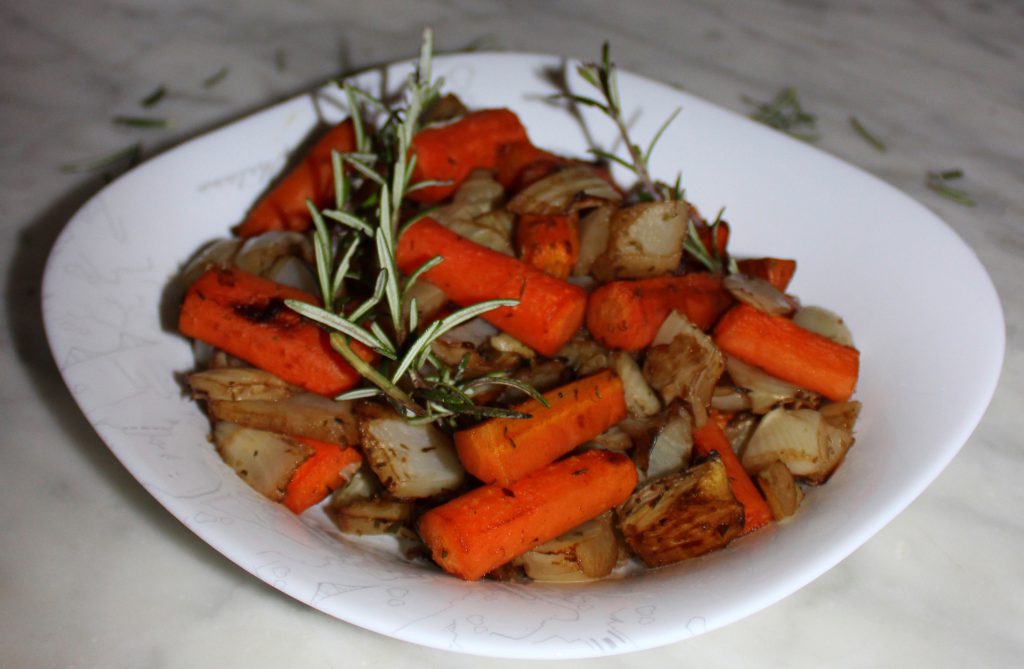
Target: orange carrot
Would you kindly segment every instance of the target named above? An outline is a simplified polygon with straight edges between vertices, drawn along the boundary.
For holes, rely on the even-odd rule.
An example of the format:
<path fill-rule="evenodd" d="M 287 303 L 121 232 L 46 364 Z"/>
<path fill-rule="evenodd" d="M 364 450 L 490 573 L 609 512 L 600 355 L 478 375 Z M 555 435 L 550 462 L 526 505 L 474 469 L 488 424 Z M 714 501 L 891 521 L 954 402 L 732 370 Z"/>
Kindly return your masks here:
<path fill-rule="evenodd" d="M 721 319 L 714 333 L 715 342 L 722 351 L 760 368 L 772 375 L 804 388 L 820 393 L 835 401 L 847 401 L 852 394 L 857 382 L 859 366 L 859 353 L 857 349 L 839 344 L 827 338 L 800 327 L 787 318 L 765 314 L 749 306 L 741 304 L 732 309 Z"/>
<path fill-rule="evenodd" d="M 727 250 L 727 246 L 730 235 L 730 229 L 727 221 L 720 221 L 717 226 L 710 225 L 706 223 L 697 223 L 697 229 L 698 235 L 704 248 L 718 258 L 724 258 Z"/>
<path fill-rule="evenodd" d="M 342 152 L 352 151 L 356 148 L 354 126 L 350 119 L 333 128 L 311 148 L 307 156 L 259 200 L 235 231 L 240 237 L 248 237 L 272 230 L 285 230 L 304 231 L 312 225 L 306 201 L 310 198 L 318 208 L 326 206 L 334 195 L 331 150 Z"/>
<path fill-rule="evenodd" d="M 496 173 L 496 180 L 508 191 L 515 192 L 548 175 L 565 163 L 565 159 L 536 147 L 530 141 L 520 141 L 501 146 L 498 150 L 495 169 Z"/>
<path fill-rule="evenodd" d="M 626 417 L 626 409 L 621 379 L 606 370 L 543 394 L 550 406 L 545 408 L 538 400 L 531 399 L 514 408 L 531 415 L 529 419 L 495 418 L 455 434 L 454 439 L 459 458 L 467 471 L 485 483 L 509 484 L 550 463 L 579 445 L 597 436 Z"/>
<path fill-rule="evenodd" d="M 498 148 L 505 144 L 527 140 L 526 131 L 515 114 L 508 109 L 487 109 L 467 114 L 457 121 L 448 125 L 422 130 L 413 139 L 410 152 L 416 156 L 416 163 L 412 177 L 412 183 L 427 180 L 451 181 L 450 184 L 427 187 L 408 193 L 408 199 L 423 203 L 435 203 L 449 198 L 473 169 L 481 168 L 494 169 L 496 165 Z"/>
<path fill-rule="evenodd" d="M 713 452 L 717 452 L 726 470 L 733 494 L 744 507 L 744 525 L 741 535 L 757 529 L 771 522 L 773 518 L 770 508 L 740 463 L 718 421 L 712 411 L 712 417 L 700 428 L 693 432 L 693 446 L 695 453 L 705 458 Z"/>
<path fill-rule="evenodd" d="M 293 474 L 286 487 L 282 503 L 292 511 L 297 514 L 320 502 L 349 479 L 362 462 L 362 457 L 356 449 L 336 444 L 300 437 L 292 437 L 314 449 L 314 454 L 300 464 Z"/>
<path fill-rule="evenodd" d="M 609 451 L 592 450 L 548 465 L 508 487 L 489 485 L 478 488 L 424 514 L 419 521 L 419 532 L 437 564 L 449 573 L 467 580 L 475 580 L 538 545 L 556 537 L 584 522 L 625 501 L 638 482 L 635 467 L 627 456 Z"/>
<path fill-rule="evenodd" d="M 202 275 L 188 290 L 179 316 L 179 329 L 183 335 L 201 340 L 293 384 L 315 393 L 332 396 L 354 387 L 360 375 L 330 347 L 326 333 L 303 319 L 284 304 L 286 298 L 316 304 L 316 298 L 303 291 L 287 287 L 237 269 L 211 269 Z M 363 359 L 372 360 L 371 351 L 354 341 L 352 347 Z"/>
<path fill-rule="evenodd" d="M 796 270 L 796 260 L 780 259 L 767 257 L 767 258 L 750 259 L 740 260 L 737 264 L 741 272 L 748 275 L 766 280 L 779 290 L 784 292 L 788 286 Z"/>
<path fill-rule="evenodd" d="M 520 261 L 483 247 L 450 231 L 431 219 L 425 218 L 410 226 L 400 238 L 396 252 L 396 260 L 401 271 L 408 274 L 435 256 L 444 256 L 444 261 L 424 274 L 424 278 L 444 291 L 450 300 L 462 306 L 469 306 L 489 299 L 510 298 L 520 300 L 519 306 L 498 308 L 482 315 L 484 319 L 544 355 L 552 356 L 566 344 L 580 327 L 586 307 L 586 294 L 583 289 L 548 275 Z"/>
<path fill-rule="evenodd" d="M 564 216 L 551 216 L 523 214 L 518 217 L 516 237 L 519 254 L 522 261 L 552 276 L 562 279 L 567 278 L 575 265 L 579 254 L 578 212 L 572 212 Z"/>
<path fill-rule="evenodd" d="M 632 281 L 612 281 L 591 292 L 587 306 L 586 325 L 595 340 L 606 347 L 631 351 L 639 350 L 650 345 L 665 319 L 672 310 L 678 311 L 703 330 L 709 328 L 732 303 L 732 298 L 722 285 L 721 277 L 708 273 L 693 273 L 680 276 L 662 277 Z"/>

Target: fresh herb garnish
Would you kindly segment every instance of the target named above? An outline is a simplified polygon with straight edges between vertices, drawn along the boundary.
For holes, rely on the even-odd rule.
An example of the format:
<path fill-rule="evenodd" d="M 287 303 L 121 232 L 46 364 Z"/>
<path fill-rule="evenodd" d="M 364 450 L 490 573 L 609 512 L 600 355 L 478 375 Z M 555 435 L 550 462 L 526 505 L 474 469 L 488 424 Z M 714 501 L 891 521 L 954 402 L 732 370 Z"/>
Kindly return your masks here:
<path fill-rule="evenodd" d="M 229 73 L 229 67 L 224 66 L 203 80 L 202 84 L 203 88 L 208 89 L 213 87 L 220 83 L 224 79 L 226 78 Z"/>
<path fill-rule="evenodd" d="M 141 144 L 137 142 L 122 150 L 93 159 L 89 159 L 78 162 L 66 163 L 59 168 L 65 173 L 73 173 L 97 171 L 115 167 L 125 166 L 129 167 L 137 163 L 141 153 Z"/>
<path fill-rule="evenodd" d="M 959 169 L 949 169 L 951 170 L 931 171 L 928 172 L 925 180 L 926 186 L 930 189 L 946 198 L 965 206 L 975 206 L 976 202 L 968 193 L 953 187 L 948 184 L 949 181 L 954 181 L 963 178 L 964 174 L 963 170 Z"/>
<path fill-rule="evenodd" d="M 779 91 L 770 102 L 761 102 L 745 96 L 742 98 L 745 103 L 756 108 L 750 115 L 750 118 L 802 140 L 810 142 L 817 141 L 818 137 L 813 131 L 816 124 L 816 116 L 803 108 L 794 87 L 786 87 Z"/>
<path fill-rule="evenodd" d="M 164 85 L 160 85 L 150 93 L 139 101 L 140 106 L 147 108 L 152 107 L 165 97 L 166 93 L 166 89 Z"/>
<path fill-rule="evenodd" d="M 881 153 L 885 153 L 887 148 L 884 142 L 871 132 L 854 116 L 850 115 L 848 119 L 851 126 L 860 136 L 874 148 Z"/>
<path fill-rule="evenodd" d="M 161 129 L 169 127 L 171 123 L 170 119 L 162 118 L 128 116 L 120 115 L 114 117 L 112 120 L 114 124 L 128 127 L 144 129 Z"/>
<path fill-rule="evenodd" d="M 411 182 L 416 156 L 409 157 L 412 139 L 419 129 L 422 113 L 438 98 L 442 82 L 431 79 L 432 31 L 425 30 L 418 67 L 407 79 L 403 102 L 394 108 L 347 84 L 342 84 L 356 136 L 356 151 L 331 154 L 336 198 L 332 209 L 319 210 L 308 201 L 313 221 L 316 267 L 323 308 L 288 299 L 289 308 L 331 330 L 330 343 L 373 387 L 361 387 L 338 396 L 340 400 L 382 396 L 409 420 L 419 422 L 452 421 L 459 416 L 482 418 L 498 416 L 521 417 L 520 411 L 476 405 L 471 398 L 486 385 L 512 385 L 543 402 L 543 397 L 530 386 L 501 375 L 467 380 L 465 361 L 453 369 L 433 355 L 431 345 L 449 330 L 495 308 L 517 306 L 518 300 L 504 299 L 492 300 L 466 307 L 419 329 L 415 300 L 410 291 L 423 274 L 444 259 L 434 257 L 402 281 L 394 254 L 406 194 L 438 182 Z M 350 306 L 354 260 L 359 256 L 372 258 L 372 265 L 356 277 L 367 289 L 372 278 L 372 294 L 347 313 L 339 305 Z M 364 103 L 374 108 L 386 119 L 377 133 L 367 134 L 361 108 Z M 353 340 L 375 351 L 382 361 L 376 367 L 366 362 L 352 349 Z"/>

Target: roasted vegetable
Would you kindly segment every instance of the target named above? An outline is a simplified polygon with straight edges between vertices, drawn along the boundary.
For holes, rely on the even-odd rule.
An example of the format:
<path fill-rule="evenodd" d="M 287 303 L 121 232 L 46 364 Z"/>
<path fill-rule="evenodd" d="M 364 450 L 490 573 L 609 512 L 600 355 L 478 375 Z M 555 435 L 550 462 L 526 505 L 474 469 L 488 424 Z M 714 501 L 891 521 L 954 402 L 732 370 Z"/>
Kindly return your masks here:
<path fill-rule="evenodd" d="M 600 516 L 588 521 L 556 538 L 542 544 L 525 553 L 517 559 L 527 576 L 537 581 L 560 582 L 575 582 L 592 580 L 604 577 L 611 573 L 617 563 L 620 551 L 613 525 L 612 512 L 606 512 Z"/>
<path fill-rule="evenodd" d="M 654 389 L 658 391 L 665 402 L 681 399 L 687 402 L 694 417 L 697 428 L 704 424 L 715 385 L 725 368 L 724 358 L 710 338 L 678 312 L 672 312 L 666 319 L 648 352 L 644 366 L 644 375 Z"/>
<path fill-rule="evenodd" d="M 287 484 L 298 467 L 314 453 L 313 449 L 297 440 L 278 434 L 248 428 L 225 422 L 219 422 L 214 426 L 213 438 L 221 457 L 247 483 L 258 492 L 275 501 L 279 501 L 283 498 Z"/>
<path fill-rule="evenodd" d="M 598 280 L 606 281 L 614 279 L 655 277 L 674 271 L 680 264 L 684 239 L 687 231 L 687 205 L 680 201 L 639 204 L 618 210 L 611 218 L 607 246 L 604 254 L 593 262 L 592 272 Z"/>
<path fill-rule="evenodd" d="M 733 497 L 724 465 L 718 458 L 712 458 L 705 462 L 682 472 L 658 479 L 639 489 L 619 509 L 620 528 L 629 547 L 647 566 L 660 566 L 699 556 L 723 547 L 739 534 L 744 522 L 743 506 Z"/>

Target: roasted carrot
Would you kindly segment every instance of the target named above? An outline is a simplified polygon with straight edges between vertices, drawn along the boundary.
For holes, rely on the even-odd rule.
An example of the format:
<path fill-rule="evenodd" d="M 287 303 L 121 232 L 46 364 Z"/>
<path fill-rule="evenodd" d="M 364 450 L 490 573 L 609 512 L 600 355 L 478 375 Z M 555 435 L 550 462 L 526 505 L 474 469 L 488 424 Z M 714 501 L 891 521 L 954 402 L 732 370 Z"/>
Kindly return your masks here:
<path fill-rule="evenodd" d="M 455 434 L 454 439 L 459 458 L 467 471 L 485 483 L 509 484 L 548 464 L 577 446 L 597 436 L 626 417 L 626 409 L 621 379 L 606 370 L 543 394 L 550 406 L 545 408 L 538 400 L 531 399 L 514 408 L 531 415 L 528 419 L 495 418 Z"/>
<path fill-rule="evenodd" d="M 693 273 L 675 277 L 662 277 L 632 281 L 613 281 L 605 284 L 591 293 L 587 304 L 586 325 L 594 339 L 606 347 L 631 351 L 640 350 L 651 343 L 668 314 L 675 309 L 703 330 L 709 328 L 732 303 L 732 298 L 722 285 L 721 277 L 708 273 Z"/>
<path fill-rule="evenodd" d="M 362 455 L 354 448 L 307 438 L 292 437 L 313 449 L 313 455 L 300 464 L 287 484 L 282 503 L 292 511 L 297 514 L 320 502 L 349 479 L 359 467 L 362 462 Z"/>
<path fill-rule="evenodd" d="M 572 212 L 565 216 L 520 215 L 517 222 L 516 241 L 520 258 L 523 262 L 559 279 L 567 278 L 576 263 L 579 253 L 578 212 Z"/>
<path fill-rule="evenodd" d="M 496 179 L 507 191 L 515 192 L 548 175 L 566 163 L 565 159 L 536 147 L 530 141 L 521 141 L 503 145 L 498 149 L 495 169 L 496 173 Z"/>
<path fill-rule="evenodd" d="M 504 307 L 485 313 L 482 318 L 544 355 L 551 356 L 564 346 L 580 327 L 586 307 L 586 294 L 583 289 L 548 275 L 520 261 L 483 247 L 450 231 L 431 219 L 425 218 L 410 226 L 400 238 L 396 253 L 397 264 L 402 272 L 410 273 L 432 258 L 441 255 L 445 260 L 424 274 L 424 278 L 444 291 L 450 300 L 464 307 L 491 299 L 508 298 L 521 300 L 517 307 Z"/>
<path fill-rule="evenodd" d="M 738 261 L 737 264 L 741 272 L 748 275 L 766 280 L 777 289 L 784 292 L 788 286 L 796 270 L 796 260 L 767 258 L 747 259 Z"/>
<path fill-rule="evenodd" d="M 422 203 L 435 203 L 449 198 L 472 170 L 479 168 L 494 169 L 496 165 L 498 148 L 505 144 L 527 140 L 526 131 L 515 114 L 508 109 L 487 109 L 467 114 L 457 121 L 448 125 L 423 130 L 414 137 L 409 152 L 417 157 L 412 177 L 412 183 L 427 180 L 437 180 L 451 182 L 445 185 L 430 186 L 410 192 L 407 198 Z"/>
<path fill-rule="evenodd" d="M 311 199 L 318 208 L 328 204 L 333 195 L 333 176 L 331 155 L 332 149 L 343 153 L 356 149 L 353 123 L 348 120 L 333 128 L 313 146 L 306 157 L 258 201 L 235 231 L 240 237 L 248 237 L 272 230 L 287 230 L 304 231 L 312 225 L 306 199 Z"/>
<path fill-rule="evenodd" d="M 316 304 L 316 298 L 303 291 L 287 287 L 237 269 L 211 269 L 202 275 L 188 290 L 179 316 L 179 329 L 182 334 L 201 340 L 293 384 L 315 393 L 332 396 L 354 387 L 359 378 L 359 374 L 330 347 L 327 334 L 303 319 L 284 304 L 286 298 Z M 363 359 L 372 360 L 371 351 L 353 341 L 352 347 Z"/>
<path fill-rule="evenodd" d="M 715 330 L 714 339 L 721 351 L 762 369 L 772 375 L 806 389 L 820 393 L 835 401 L 849 400 L 857 383 L 859 367 L 859 353 L 857 349 L 839 344 L 827 338 L 800 327 L 787 318 L 769 315 L 741 303 L 724 315 Z"/>
<path fill-rule="evenodd" d="M 569 457 L 538 470 L 508 487 L 489 485 L 478 488 L 424 514 L 419 521 L 419 532 L 435 562 L 448 572 L 466 580 L 474 580 L 538 545 L 554 538 L 626 500 L 634 489 L 637 479 L 635 467 L 627 456 L 609 451 L 591 450 L 579 455 Z"/>
<path fill-rule="evenodd" d="M 711 419 L 693 433 L 693 446 L 695 454 L 705 458 L 715 451 L 725 467 L 733 494 L 738 502 L 742 503 L 744 510 L 744 525 L 740 535 L 745 534 L 760 528 L 772 521 L 773 516 L 767 503 L 742 466 L 713 412 Z"/>

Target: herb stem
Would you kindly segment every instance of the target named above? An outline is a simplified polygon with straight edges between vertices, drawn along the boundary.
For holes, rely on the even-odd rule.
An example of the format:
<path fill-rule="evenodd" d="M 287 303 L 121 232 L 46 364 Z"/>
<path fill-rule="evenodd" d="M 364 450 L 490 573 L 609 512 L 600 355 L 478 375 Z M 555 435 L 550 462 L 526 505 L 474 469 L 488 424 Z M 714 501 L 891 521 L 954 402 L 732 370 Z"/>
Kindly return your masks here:
<path fill-rule="evenodd" d="M 385 394 L 413 415 L 420 416 L 424 413 L 421 407 L 414 402 L 412 398 L 386 377 L 365 361 L 352 350 L 346 338 L 338 333 L 331 333 L 330 338 L 331 347 L 336 351 L 363 377 L 378 387 Z"/>

